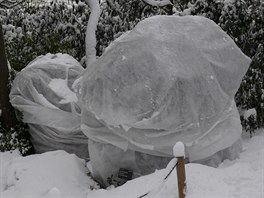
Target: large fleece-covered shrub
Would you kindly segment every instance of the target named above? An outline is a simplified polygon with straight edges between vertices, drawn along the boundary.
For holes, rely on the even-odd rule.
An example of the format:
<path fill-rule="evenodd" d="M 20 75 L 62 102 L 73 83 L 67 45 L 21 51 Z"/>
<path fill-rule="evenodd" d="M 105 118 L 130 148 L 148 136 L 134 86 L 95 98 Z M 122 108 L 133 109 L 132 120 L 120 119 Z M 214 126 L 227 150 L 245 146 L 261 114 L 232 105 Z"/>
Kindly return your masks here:
<path fill-rule="evenodd" d="M 172 147 L 178 141 L 185 142 L 188 161 L 200 161 L 222 151 L 214 163 L 218 163 L 225 158 L 232 158 L 238 154 L 240 137 L 242 129 L 234 98 L 242 79 L 248 68 L 251 60 L 243 54 L 230 37 L 218 26 L 212 21 L 203 17 L 186 16 L 180 17 L 157 16 L 143 20 L 131 31 L 117 39 L 95 63 L 86 69 L 81 82 L 80 97 L 82 104 L 82 122 L 81 129 L 89 139 L 89 152 L 94 176 L 102 183 L 107 185 L 107 178 L 118 173 L 119 168 L 133 169 L 135 176 L 148 173 L 166 165 L 167 160 L 172 157 Z"/>
<path fill-rule="evenodd" d="M 76 60 L 67 54 L 46 54 L 48 55 L 38 57 L 34 60 L 24 69 L 18 73 L 14 81 L 10 95 L 10 101 L 14 107 L 23 113 L 23 121 L 29 125 L 29 130 L 36 153 L 41 153 L 47 151 L 61 149 L 76 154 L 80 157 L 87 159 L 88 158 L 87 139 L 80 130 L 81 112 L 77 97 L 72 88 L 73 83 L 76 79 L 84 70 Z"/>

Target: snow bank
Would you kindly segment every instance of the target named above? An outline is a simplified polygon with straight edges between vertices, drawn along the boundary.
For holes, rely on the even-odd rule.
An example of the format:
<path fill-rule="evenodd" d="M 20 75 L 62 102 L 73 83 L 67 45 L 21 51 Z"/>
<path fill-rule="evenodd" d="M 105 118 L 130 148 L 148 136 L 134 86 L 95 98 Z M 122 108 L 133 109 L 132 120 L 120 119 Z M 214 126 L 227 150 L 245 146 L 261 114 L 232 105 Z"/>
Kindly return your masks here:
<path fill-rule="evenodd" d="M 97 185 L 86 174 L 87 170 L 84 166 L 84 161 L 79 159 L 75 155 L 71 155 L 62 151 L 48 152 L 44 154 L 38 154 L 26 157 L 20 156 L 17 151 L 12 153 L 8 152 L 0 153 L 0 198 L 13 198 L 17 197 L 22 198 L 88 198 L 135 198 L 145 194 L 150 193 L 145 197 L 158 198 L 173 198 L 177 197 L 177 179 L 175 169 L 165 182 L 164 179 L 175 163 L 175 159 L 171 161 L 167 168 L 159 170 L 152 174 L 140 177 L 130 181 L 120 187 L 116 188 L 111 187 L 107 190 L 102 189 L 98 189 Z M 257 130 L 253 138 L 249 138 L 245 132 L 243 143 L 243 150 L 239 159 L 232 161 L 227 160 L 222 163 L 219 168 L 212 168 L 207 166 L 191 163 L 186 165 L 187 193 L 186 198 L 264 198 L 264 177 L 263 173 L 264 169 L 264 130 Z"/>
<path fill-rule="evenodd" d="M 63 151 L 55 151 L 53 152 L 48 152 L 43 154 L 24 157 L 18 156 L 17 154 L 3 153 L 0 154 L 1 162 L 6 163 L 1 168 L 1 189 L 0 193 L 3 198 L 25 197 L 44 198 L 63 198 L 67 197 L 82 198 L 86 197 L 87 193 L 93 188 L 98 188 L 97 184 L 89 177 L 87 175 L 87 170 L 85 167 L 85 162 L 76 157 L 74 154 L 69 154 Z"/>
<path fill-rule="evenodd" d="M 186 155 L 190 161 L 201 160 L 229 147 L 239 140 L 242 129 L 236 106 L 234 102 L 234 96 L 239 87 L 241 81 L 248 68 L 251 61 L 248 57 L 244 55 L 228 35 L 212 21 L 203 17 L 193 16 L 180 17 L 176 16 L 155 16 L 141 21 L 135 28 L 112 43 L 111 47 L 92 65 L 85 72 L 81 81 L 82 84 L 80 98 L 82 102 L 82 130 L 89 139 L 89 150 L 95 176 L 104 180 L 111 175 L 110 169 L 115 175 L 122 166 L 129 168 L 140 174 L 147 161 L 153 165 L 152 171 L 154 171 L 157 158 L 168 157 L 163 163 L 167 162 L 169 158 L 173 157 L 172 149 L 176 141 L 182 141 L 186 146 Z M 111 159 L 107 156 L 120 156 Z M 229 158 L 228 154 L 221 158 Z M 151 155 L 156 159 L 151 161 Z"/>
<path fill-rule="evenodd" d="M 80 129 L 81 116 L 80 115 L 81 110 L 79 106 L 77 97 L 72 88 L 73 83 L 84 70 L 80 64 L 72 57 L 66 54 L 62 54 L 48 54 L 47 55 L 38 57 L 34 60 L 25 68 L 17 74 L 12 87 L 10 95 L 10 101 L 15 108 L 23 112 L 23 121 L 29 124 L 32 142 L 37 153 L 59 149 L 64 150 L 70 153 L 74 153 L 83 158 L 88 158 L 87 139 L 83 134 Z"/>

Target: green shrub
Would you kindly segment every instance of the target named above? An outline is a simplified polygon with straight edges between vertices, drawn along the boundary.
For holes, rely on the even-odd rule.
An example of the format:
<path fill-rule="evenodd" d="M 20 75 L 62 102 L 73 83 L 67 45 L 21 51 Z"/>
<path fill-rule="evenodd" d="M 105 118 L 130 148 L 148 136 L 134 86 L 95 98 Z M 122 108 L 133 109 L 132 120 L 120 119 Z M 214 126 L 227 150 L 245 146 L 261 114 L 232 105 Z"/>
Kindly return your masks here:
<path fill-rule="evenodd" d="M 18 121 L 16 126 L 14 128 L 8 129 L 3 128 L 0 121 L 0 151 L 2 152 L 6 151 L 10 151 L 18 149 L 23 156 L 30 154 L 32 154 L 34 151 L 32 144 L 30 140 L 30 134 L 29 134 L 27 125 L 23 123 L 20 121 Z"/>

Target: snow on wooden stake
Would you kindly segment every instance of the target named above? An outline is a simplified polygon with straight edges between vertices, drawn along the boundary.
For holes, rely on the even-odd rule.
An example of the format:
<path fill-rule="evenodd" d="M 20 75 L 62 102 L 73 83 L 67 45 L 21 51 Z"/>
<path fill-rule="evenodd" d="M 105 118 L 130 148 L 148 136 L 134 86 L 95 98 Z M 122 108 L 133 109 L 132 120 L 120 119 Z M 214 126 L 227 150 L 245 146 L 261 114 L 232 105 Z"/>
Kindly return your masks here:
<path fill-rule="evenodd" d="M 178 142 L 174 145 L 173 150 L 173 155 L 176 157 L 185 157 L 185 151 L 184 144 L 182 142 Z"/>
<path fill-rule="evenodd" d="M 177 159 L 177 168 L 176 168 L 178 184 L 178 188 L 179 198 L 185 198 L 186 188 L 186 183 L 185 166 L 184 161 L 185 155 L 184 144 L 182 142 L 178 142 L 174 145 L 173 149 L 173 153 L 174 155 Z"/>

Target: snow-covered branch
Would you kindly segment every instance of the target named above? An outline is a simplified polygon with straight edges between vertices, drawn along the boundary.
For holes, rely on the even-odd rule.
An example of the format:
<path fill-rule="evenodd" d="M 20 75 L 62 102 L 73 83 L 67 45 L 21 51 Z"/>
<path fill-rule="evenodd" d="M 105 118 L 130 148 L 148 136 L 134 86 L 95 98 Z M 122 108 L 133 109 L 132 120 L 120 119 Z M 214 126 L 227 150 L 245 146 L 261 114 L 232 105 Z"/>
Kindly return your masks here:
<path fill-rule="evenodd" d="M 106 1 L 111 8 L 112 9 L 114 10 L 120 14 L 122 14 L 122 13 L 114 4 L 112 0 L 106 0 Z"/>
<path fill-rule="evenodd" d="M 87 27 L 86 32 L 85 42 L 86 48 L 86 65 L 87 67 L 96 61 L 96 34 L 97 26 L 101 12 L 99 2 L 98 0 L 86 0 L 91 10 Z"/>
<path fill-rule="evenodd" d="M 170 0 L 143 0 L 144 2 L 150 5 L 160 7 L 169 5 L 173 5 L 172 4 Z"/>
<path fill-rule="evenodd" d="M 0 0 L 0 8 L 3 8 L 8 9 L 13 7 L 25 1 L 26 0 Z"/>

